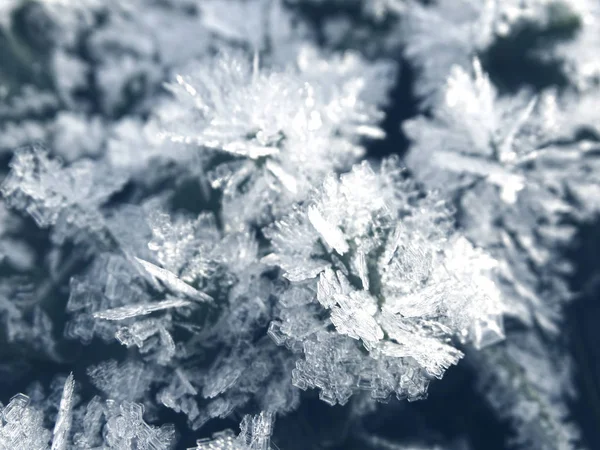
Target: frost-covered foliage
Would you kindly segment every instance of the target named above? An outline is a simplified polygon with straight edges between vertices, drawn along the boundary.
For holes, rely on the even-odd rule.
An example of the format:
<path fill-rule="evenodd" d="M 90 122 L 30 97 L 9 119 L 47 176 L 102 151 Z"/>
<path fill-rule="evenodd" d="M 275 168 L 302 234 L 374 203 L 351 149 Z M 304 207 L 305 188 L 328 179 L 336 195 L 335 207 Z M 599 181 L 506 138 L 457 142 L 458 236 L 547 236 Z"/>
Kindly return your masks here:
<path fill-rule="evenodd" d="M 575 358 L 568 352 L 564 310 L 578 296 L 569 283 L 577 267 L 566 255 L 582 228 L 600 215 L 600 93 L 597 51 L 600 11 L 592 0 L 128 0 L 10 0 L 0 4 L 0 317 L 0 401 L 0 448 L 115 450 L 223 449 L 260 450 L 322 448 L 367 449 L 489 449 L 463 423 L 485 430 L 487 424 L 460 418 L 458 402 L 447 401 L 448 416 L 403 402 L 426 398 L 430 383 L 450 372 L 468 374 L 468 404 L 484 399 L 495 422 L 510 423 L 514 448 L 572 449 L 585 447 L 573 410 Z M 507 82 L 495 59 L 513 39 L 531 38 L 518 53 L 561 75 L 542 82 Z M 398 114 L 410 146 L 406 155 L 367 159 L 369 152 L 398 146 Z M 309 425 L 315 410 L 325 410 L 342 423 Z M 434 381 L 438 406 L 444 389 L 459 389 L 455 380 Z M 381 433 L 386 413 L 407 430 Z M 411 90 L 415 98 L 392 98 L 391 94 Z M 413 76 L 413 86 L 393 86 Z M 229 430 L 241 421 L 239 434 Z"/>

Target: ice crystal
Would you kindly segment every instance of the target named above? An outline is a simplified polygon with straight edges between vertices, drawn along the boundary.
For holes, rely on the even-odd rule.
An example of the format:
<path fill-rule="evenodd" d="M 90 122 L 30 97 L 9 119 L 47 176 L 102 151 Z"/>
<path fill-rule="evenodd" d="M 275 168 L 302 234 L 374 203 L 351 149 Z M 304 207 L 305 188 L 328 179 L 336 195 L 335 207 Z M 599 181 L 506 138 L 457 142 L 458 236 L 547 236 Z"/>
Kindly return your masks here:
<path fill-rule="evenodd" d="M 172 427 L 164 426 L 159 428 L 148 425 L 143 418 L 143 414 L 144 410 L 142 405 L 126 402 L 119 404 L 110 400 L 106 402 L 106 435 L 105 440 L 110 448 L 117 448 L 146 450 L 161 449 L 169 449 L 174 439 L 174 431 Z"/>
<path fill-rule="evenodd" d="M 465 355 L 481 396 L 515 430 L 516 444 L 528 448 L 577 448 L 579 437 L 567 406 L 573 395 L 573 365 L 565 350 L 563 305 L 574 297 L 566 283 L 574 266 L 562 256 L 582 224 L 593 221 L 600 211 L 598 80 L 598 9 L 592 0 L 434 0 L 105 0 L 7 0 L 0 7 L 0 157 L 11 166 L 1 171 L 0 238 L 0 376 L 7 387 L 36 372 L 39 361 L 55 369 L 76 363 L 75 373 L 88 374 L 80 393 L 72 376 L 55 378 L 46 396 L 42 379 L 0 407 L 0 449 L 169 450 L 176 445 L 174 427 L 151 425 L 164 413 L 182 415 L 182 431 L 204 434 L 208 421 L 244 416 L 239 436 L 227 431 L 197 442 L 195 449 L 270 450 L 274 417 L 299 409 L 297 417 L 282 419 L 282 438 L 289 427 L 301 429 L 297 446 L 408 449 L 439 443 L 434 429 L 424 440 L 387 439 L 365 426 L 369 415 L 383 413 L 376 400 L 424 398 L 431 379 L 440 378 Z M 525 53 L 555 66 L 567 86 L 506 92 L 501 73 L 488 73 L 491 51 L 540 31 L 550 38 Z M 399 59 L 416 68 L 413 89 L 424 115 L 407 119 L 402 127 L 411 144 L 406 159 L 410 174 L 394 157 L 375 163 L 362 160 L 371 143 L 393 138 L 393 116 L 403 113 L 411 70 L 401 75 L 394 106 L 387 109 Z M 309 387 L 328 405 L 352 403 L 333 412 L 344 425 L 308 437 L 302 422 Z M 400 403 L 390 408 L 396 418 L 416 411 Z M 510 331 L 505 339 L 501 316 L 510 315 Z M 442 444 L 446 448 L 466 448 L 468 440 Z"/>
<path fill-rule="evenodd" d="M 304 50 L 298 56 L 298 68 L 284 71 L 259 70 L 244 56 L 232 54 L 217 56 L 210 65 L 193 69 L 188 76 L 178 76 L 170 88 L 176 96 L 179 112 L 175 121 L 170 107 L 166 136 L 175 141 L 197 145 L 228 154 L 237 160 L 218 166 L 211 176 L 213 186 L 223 190 L 226 225 L 236 229 L 243 225 L 244 220 L 260 218 L 269 210 L 278 215 L 280 208 L 300 198 L 328 171 L 347 167 L 364 153 L 358 138 L 383 136 L 377 125 L 382 116 L 380 108 L 385 102 L 385 94 L 392 80 L 393 71 L 387 62 L 367 68 L 357 55 L 348 54 L 342 59 L 328 61 L 318 57 L 314 51 Z M 366 82 L 380 80 L 377 92 L 373 93 Z M 259 204 L 258 208 L 247 209 L 249 204 Z"/>
<path fill-rule="evenodd" d="M 70 440 L 69 435 L 71 426 L 73 402 L 74 379 L 71 373 L 67 378 L 63 389 L 56 422 L 52 433 L 45 428 L 43 411 L 31 405 L 30 398 L 23 394 L 18 394 L 12 398 L 5 408 L 0 402 L 0 448 L 4 449 L 17 448 L 25 448 L 35 450 L 63 450 L 67 448 Z"/>
<path fill-rule="evenodd" d="M 413 0 L 401 16 L 402 20 L 402 31 L 406 47 L 406 55 L 419 70 L 419 82 L 415 87 L 415 93 L 424 101 L 423 105 L 429 107 L 438 103 L 437 95 L 454 65 L 466 70 L 473 59 L 482 56 L 499 40 L 514 36 L 528 26 L 543 30 L 557 31 L 553 29 L 563 27 L 573 20 L 571 8 L 591 24 L 584 28 L 579 44 L 571 45 L 567 43 L 557 48 L 565 51 L 559 55 L 572 62 L 567 64 L 571 72 L 576 73 L 582 80 L 585 69 L 589 80 L 595 60 L 588 52 L 581 49 L 591 49 L 595 38 L 594 27 L 595 7 L 589 6 L 587 0 L 563 2 L 551 0 L 458 0 L 440 0 L 423 4 L 419 1 Z M 556 57 L 558 51 L 556 47 L 545 46 L 537 53 L 548 60 L 550 56 Z M 577 51 L 568 52 L 576 47 Z M 432 33 L 432 28 L 438 32 Z"/>
<path fill-rule="evenodd" d="M 280 267 L 292 285 L 282 299 L 280 320 L 272 323 L 270 334 L 279 343 L 303 348 L 305 359 L 298 362 L 294 374 L 294 385 L 301 387 L 319 387 L 324 401 L 344 403 L 361 383 L 373 390 L 374 397 L 386 397 L 391 392 L 414 399 L 424 394 L 428 377 L 441 377 L 446 369 L 457 362 L 463 354 L 450 344 L 449 337 L 455 335 L 480 347 L 502 338 L 500 297 L 494 283 L 489 277 L 496 264 L 463 239 L 450 235 L 448 213 L 430 197 L 420 197 L 416 188 L 402 178 L 401 168 L 394 159 L 387 159 L 377 174 L 366 162 L 354 167 L 352 171 L 339 177 L 329 175 L 318 193 L 314 194 L 306 206 L 277 222 L 266 233 L 275 250 L 263 260 Z M 318 303 L 328 313 L 324 322 L 319 323 Z M 368 354 L 361 353 L 356 341 L 361 341 Z"/>
<path fill-rule="evenodd" d="M 73 374 L 71 373 L 67 378 L 63 391 L 62 397 L 60 402 L 57 420 L 54 428 L 52 445 L 51 450 L 64 450 L 67 448 L 72 419 L 73 397 L 73 393 L 75 385 Z"/>
<path fill-rule="evenodd" d="M 0 428 L 0 444 L 4 449 L 15 448 L 22 446 L 36 450 L 47 450 L 51 437 L 51 432 L 45 429 L 43 425 L 43 414 L 29 405 L 29 398 L 21 393 L 12 398 L 8 405 L 2 408 L 2 420 Z"/>
<path fill-rule="evenodd" d="M 564 219 L 583 220 L 597 210 L 592 195 L 575 194 L 584 209 L 574 208 L 568 202 L 569 193 L 597 191 L 598 179 L 589 169 L 599 163 L 591 152 L 595 144 L 573 141 L 581 128 L 579 119 L 593 112 L 585 103 L 573 103 L 568 96 L 564 99 L 551 90 L 533 98 L 523 93 L 514 97 L 498 97 L 495 89 L 476 61 L 472 75 L 456 66 L 451 73 L 445 91 L 445 101 L 435 110 L 432 120 L 421 117 L 406 122 L 403 127 L 414 142 L 406 161 L 408 165 L 427 186 L 440 188 L 452 196 L 459 195 L 461 207 L 466 213 L 464 223 L 471 240 L 485 248 L 496 248 L 495 255 L 501 262 L 503 276 L 512 291 L 508 311 L 529 324 L 534 317 L 546 330 L 555 329 L 558 303 L 568 298 L 560 277 L 570 268 L 563 262 L 552 258 L 551 249 L 566 245 L 575 229 Z M 543 271 L 557 274 L 544 282 L 555 286 L 546 293 L 545 299 L 538 297 L 540 277 L 525 264 L 526 259 Z M 541 220 L 546 224 L 535 230 L 527 225 Z M 496 220 L 502 220 L 503 228 L 490 226 Z"/>
<path fill-rule="evenodd" d="M 112 194 L 120 190 L 126 180 L 117 174 L 111 173 L 110 168 L 106 166 L 97 166 L 90 160 L 80 160 L 68 166 L 64 167 L 59 160 L 49 158 L 47 153 L 41 148 L 35 147 L 31 150 L 25 149 L 17 152 L 11 164 L 12 170 L 1 186 L 2 193 L 8 204 L 31 215 L 40 227 L 54 226 L 55 236 L 58 241 L 75 234 L 71 229 L 87 232 L 93 236 L 98 235 L 105 229 L 105 223 L 99 210 Z"/>
<path fill-rule="evenodd" d="M 139 361 L 133 360 L 128 360 L 120 364 L 113 360 L 104 361 L 99 364 L 88 368 L 87 374 L 94 386 L 106 395 L 118 401 L 124 400 L 138 402 L 144 400 L 155 376 L 157 375 L 148 370 L 148 366 Z"/>
<path fill-rule="evenodd" d="M 273 419 L 272 414 L 263 412 L 255 416 L 245 416 L 240 425 L 240 434 L 236 437 L 231 431 L 221 432 L 215 435 L 210 439 L 199 440 L 194 448 L 188 450 L 267 450 L 271 449 L 270 442 L 270 437 L 272 433 Z"/>
<path fill-rule="evenodd" d="M 113 400 L 102 401 L 99 397 L 94 397 L 83 409 L 78 426 L 79 431 L 74 434 L 73 441 L 77 448 L 87 449 L 104 448 L 111 450 L 169 450 L 173 448 L 175 432 L 173 425 L 165 425 L 158 427 L 146 423 L 143 417 L 144 407 L 140 404 L 124 401 L 120 402 Z"/>
<path fill-rule="evenodd" d="M 566 281 L 573 267 L 561 254 L 573 239 L 577 223 L 585 222 L 597 213 L 598 178 L 594 169 L 598 163 L 595 141 L 581 136 L 595 112 L 589 104 L 596 94 L 592 89 L 588 100 L 576 99 L 573 93 L 559 93 L 551 88 L 534 96 L 525 93 L 501 96 L 476 61 L 470 74 L 461 67 L 454 67 L 450 73 L 440 103 L 435 106 L 431 118 L 419 117 L 403 124 L 413 143 L 406 162 L 418 179 L 447 193 L 464 213 L 459 224 L 471 241 L 490 252 L 498 262 L 498 272 L 506 313 L 532 329 L 522 343 L 523 338 L 516 334 L 508 335 L 505 346 L 483 354 L 478 360 L 491 404 L 503 415 L 511 418 L 520 442 L 526 446 L 538 445 L 554 448 L 573 448 L 578 432 L 566 419 L 565 404 L 571 396 L 568 382 L 548 389 L 537 367 L 553 367 L 564 344 L 560 333 L 565 303 L 573 298 Z M 565 380 L 569 379 L 570 370 L 566 370 Z M 553 344 L 544 346 L 545 339 Z M 543 426 L 530 426 L 535 422 Z"/>
<path fill-rule="evenodd" d="M 524 178 L 512 168 L 519 163 L 514 146 L 515 139 L 529 118 L 535 105 L 534 100 L 527 98 L 526 94 L 513 98 L 499 98 L 495 88 L 481 68 L 479 61 L 475 60 L 473 64 L 473 75 L 458 66 L 454 66 L 448 78 L 443 100 L 435 110 L 433 120 L 429 121 L 419 117 L 404 124 L 404 129 L 417 146 L 427 148 L 411 151 L 407 164 L 411 167 L 418 168 L 421 177 L 427 177 L 428 166 L 445 167 L 444 173 L 456 173 L 457 180 L 437 177 L 435 169 L 428 178 L 428 182 L 441 186 L 449 182 L 453 185 L 470 184 L 470 179 L 463 181 L 459 179 L 462 174 L 472 174 L 471 177 L 483 177 L 500 188 L 501 196 L 507 203 L 514 203 L 518 192 L 524 187 Z M 433 165 L 426 162 L 426 158 L 433 158 Z M 425 129 L 429 133 L 425 145 Z"/>

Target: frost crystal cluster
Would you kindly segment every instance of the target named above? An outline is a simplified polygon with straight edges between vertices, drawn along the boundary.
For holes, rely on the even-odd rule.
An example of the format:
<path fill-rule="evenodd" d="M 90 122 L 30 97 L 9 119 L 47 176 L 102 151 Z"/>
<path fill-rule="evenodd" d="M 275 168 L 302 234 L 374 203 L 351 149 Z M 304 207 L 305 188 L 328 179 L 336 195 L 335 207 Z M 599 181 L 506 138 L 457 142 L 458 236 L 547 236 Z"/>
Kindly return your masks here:
<path fill-rule="evenodd" d="M 0 9 L 0 450 L 92 450 L 523 449 L 558 450 L 596 448 L 600 443 L 592 412 L 597 391 L 592 331 L 568 325 L 598 292 L 600 267 L 596 252 L 600 207 L 600 6 L 589 0 L 3 0 Z M 587 257 L 578 262 L 578 247 Z"/>
<path fill-rule="evenodd" d="M 269 332 L 274 339 L 292 349 L 301 349 L 305 359 L 298 361 L 292 375 L 294 385 L 300 388 L 317 387 L 321 389 L 320 397 L 327 402 L 345 404 L 356 388 L 372 390 L 372 397 L 385 400 L 394 392 L 398 398 L 417 399 L 424 396 L 430 378 L 441 378 L 447 368 L 458 362 L 462 353 L 451 344 L 451 337 L 472 342 L 479 348 L 502 338 L 500 297 L 495 287 L 492 272 L 495 262 L 451 231 L 450 214 L 437 199 L 422 195 L 405 177 L 396 159 L 383 160 L 377 173 L 366 161 L 341 176 L 330 175 L 307 200 L 306 204 L 273 224 L 265 233 L 272 243 L 274 252 L 263 258 L 263 262 L 279 266 L 290 283 L 280 296 L 281 319 L 271 323 Z"/>

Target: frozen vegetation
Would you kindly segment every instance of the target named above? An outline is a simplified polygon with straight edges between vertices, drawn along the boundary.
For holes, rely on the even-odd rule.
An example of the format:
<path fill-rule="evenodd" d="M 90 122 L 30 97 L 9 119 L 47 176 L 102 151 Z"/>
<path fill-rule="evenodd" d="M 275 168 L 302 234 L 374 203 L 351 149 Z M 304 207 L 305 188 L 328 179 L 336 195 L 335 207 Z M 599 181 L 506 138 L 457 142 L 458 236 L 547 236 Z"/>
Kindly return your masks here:
<path fill-rule="evenodd" d="M 597 224 L 600 213 L 600 5 L 591 0 L 0 0 L 0 450 L 118 450 L 465 449 L 512 448 L 554 450 L 593 448 L 596 437 L 584 434 L 574 411 L 576 365 L 566 324 L 566 311 L 593 282 L 574 287 L 571 281 L 579 268 L 569 255 L 584 228 Z M 392 413 L 397 424 L 418 414 L 405 402 L 427 401 L 428 390 L 457 365 L 465 367 L 473 396 L 506 432 L 491 448 L 464 430 L 437 432 L 434 419 L 408 437 L 379 435 L 369 424 Z M 306 408 L 335 410 L 336 422 L 307 432 Z M 528 72 L 531 65 L 547 76 L 534 81 Z M 506 57 L 506 47 L 523 61 Z M 531 45 L 519 49 L 524 35 Z"/>

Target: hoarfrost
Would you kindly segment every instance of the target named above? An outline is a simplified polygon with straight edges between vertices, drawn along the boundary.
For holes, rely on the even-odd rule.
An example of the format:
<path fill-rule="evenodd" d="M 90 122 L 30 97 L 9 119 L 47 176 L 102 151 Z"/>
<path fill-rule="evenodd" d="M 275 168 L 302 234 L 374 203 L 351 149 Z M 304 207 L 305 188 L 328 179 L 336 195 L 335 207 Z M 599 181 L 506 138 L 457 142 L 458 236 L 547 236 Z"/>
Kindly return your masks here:
<path fill-rule="evenodd" d="M 305 207 L 282 219 L 265 231 L 275 251 L 263 260 L 281 266 L 289 280 L 306 296 L 306 301 L 290 303 L 282 299 L 280 320 L 272 325 L 270 333 L 277 343 L 297 348 L 295 341 L 303 348 L 304 359 L 297 361 L 293 383 L 299 387 L 318 387 L 324 400 L 333 403 L 344 403 L 358 386 L 363 373 L 372 373 L 375 378 L 367 383 L 376 398 L 386 398 L 391 392 L 414 399 L 424 395 L 429 376 L 440 377 L 448 367 L 458 362 L 463 353 L 448 343 L 452 334 L 481 348 L 503 338 L 501 299 L 493 278 L 496 262 L 471 245 L 466 239 L 453 236 L 449 228 L 443 231 L 451 216 L 431 196 L 420 198 L 415 186 L 403 177 L 401 168 L 395 159 L 384 160 L 378 174 L 366 163 L 355 166 L 348 174 L 327 177 L 320 190 L 315 192 Z M 322 325 L 317 324 L 315 300 L 329 313 Z M 300 240 L 295 239 L 294 230 L 299 223 Z M 387 365 L 384 383 L 379 368 Z M 313 324 L 307 329 L 304 321 L 312 316 Z M 297 220 L 303 213 L 309 218 L 308 223 Z M 367 355 L 352 341 L 361 341 Z M 308 233 L 305 228 L 312 225 L 314 232 Z M 320 267 L 319 271 L 312 272 L 312 267 Z"/>

